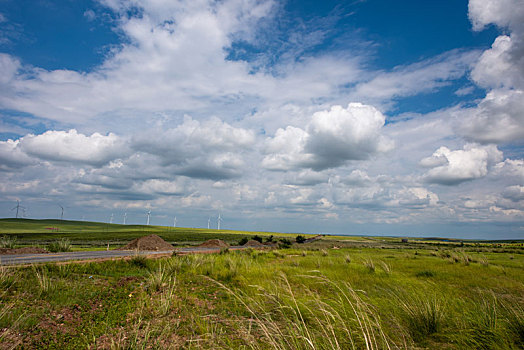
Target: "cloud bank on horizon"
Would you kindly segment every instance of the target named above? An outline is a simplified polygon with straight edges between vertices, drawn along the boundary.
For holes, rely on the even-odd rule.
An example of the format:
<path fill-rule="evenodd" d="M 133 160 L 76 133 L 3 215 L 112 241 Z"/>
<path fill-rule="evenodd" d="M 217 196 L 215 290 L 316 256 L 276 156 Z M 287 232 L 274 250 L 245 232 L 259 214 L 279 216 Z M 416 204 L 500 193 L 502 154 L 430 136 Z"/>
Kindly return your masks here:
<path fill-rule="evenodd" d="M 468 27 L 461 32 L 442 28 L 441 39 L 446 45 L 406 42 L 414 29 L 406 27 L 395 41 L 366 21 L 365 12 L 382 11 L 388 2 L 342 2 L 327 8 L 311 8 L 300 3 L 265 0 L 183 1 L 115 0 L 81 1 L 74 11 L 54 2 L 38 3 L 20 18 L 15 18 L 16 2 L 9 0 L 0 5 L 0 204 L 1 216 L 11 216 L 10 208 L 19 199 L 29 208 L 28 217 L 56 217 L 58 204 L 66 206 L 66 218 L 108 221 L 111 214 L 128 213 L 128 222 L 143 223 L 146 209 L 153 210 L 152 223 L 169 225 L 176 214 L 179 226 L 205 227 L 208 217 L 223 213 L 223 228 L 359 234 L 406 234 L 494 238 L 524 238 L 524 2 L 517 0 L 470 0 L 466 8 L 451 0 L 449 4 Z M 85 45 L 93 61 L 80 66 L 59 43 L 68 39 L 64 33 L 36 34 L 32 14 L 58 12 L 57 29 L 67 21 L 72 37 L 88 39 L 106 31 Z M 399 51 L 398 57 L 382 56 L 388 45 Z M 423 5 L 411 1 L 415 17 Z"/>

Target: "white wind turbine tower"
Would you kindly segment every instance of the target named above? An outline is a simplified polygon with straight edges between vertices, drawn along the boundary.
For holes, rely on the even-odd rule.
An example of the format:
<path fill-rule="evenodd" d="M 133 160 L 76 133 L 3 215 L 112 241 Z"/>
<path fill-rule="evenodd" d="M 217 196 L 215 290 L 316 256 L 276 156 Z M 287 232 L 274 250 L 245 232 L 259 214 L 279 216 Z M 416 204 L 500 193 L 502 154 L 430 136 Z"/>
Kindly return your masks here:
<path fill-rule="evenodd" d="M 177 220 L 176 215 L 174 218 L 174 223 L 173 227 L 176 228 Z"/>
<path fill-rule="evenodd" d="M 63 220 L 64 211 L 64 207 L 62 205 L 58 204 L 58 205 L 61 209 L 61 216 L 60 220 Z"/>
<path fill-rule="evenodd" d="M 114 215 L 113 212 L 110 217 L 110 224 L 114 223 L 113 222 L 113 219 Z"/>
<path fill-rule="evenodd" d="M 222 220 L 220 212 L 218 215 L 217 222 L 217 229 L 220 230 L 220 225 Z"/>
<path fill-rule="evenodd" d="M 123 220 L 123 224 L 126 225 L 127 212 L 125 212 L 124 215 Z"/>
<path fill-rule="evenodd" d="M 17 201 L 17 205 L 13 208 L 10 210 L 12 211 L 16 209 L 16 218 L 20 217 L 19 216 L 19 210 L 20 210 L 24 211 L 25 209 L 26 208 L 20 205 L 20 201 L 18 199 Z"/>
<path fill-rule="evenodd" d="M 149 225 L 150 223 L 150 219 L 151 211 L 150 209 L 147 213 L 147 221 L 146 225 Z"/>
<path fill-rule="evenodd" d="M 208 220 L 207 228 L 210 229 L 210 225 L 211 217 L 209 217 Z"/>

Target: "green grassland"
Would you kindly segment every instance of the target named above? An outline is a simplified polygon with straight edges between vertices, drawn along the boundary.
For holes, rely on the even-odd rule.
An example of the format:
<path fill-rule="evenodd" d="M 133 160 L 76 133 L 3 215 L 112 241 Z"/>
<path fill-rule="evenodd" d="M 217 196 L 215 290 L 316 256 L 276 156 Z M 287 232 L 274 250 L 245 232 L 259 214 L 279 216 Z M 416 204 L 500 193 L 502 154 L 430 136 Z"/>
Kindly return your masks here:
<path fill-rule="evenodd" d="M 223 250 L 220 254 L 174 256 L 160 259 L 133 258 L 99 262 L 82 262 L 16 267 L 0 267 L 0 348 L 105 349 L 522 349 L 524 344 L 524 249 L 521 242 L 453 242 L 437 240 L 411 240 L 403 244 L 399 238 L 329 236 L 313 243 L 295 244 L 289 249 L 232 251 Z M 67 237 L 72 240 L 102 241 L 103 231 L 97 223 L 67 223 L 74 226 L 51 234 L 45 230 L 52 222 L 39 222 L 40 232 L 33 232 L 33 226 L 20 227 L 7 220 L 2 223 L 0 234 L 16 235 L 19 243 L 29 234 L 34 241 Z M 145 234 L 156 233 L 172 241 L 195 242 L 210 238 L 227 238 L 233 241 L 256 233 L 182 229 L 164 233 L 162 227 L 121 227 L 116 224 L 109 235 L 121 233 L 118 239 L 125 240 Z M 272 234 L 293 239 L 296 235 Z M 36 222 L 21 222 L 32 226 Z M 201 236 L 201 232 L 216 236 Z"/>
<path fill-rule="evenodd" d="M 221 239 L 231 244 L 235 244 L 243 237 L 251 237 L 255 235 L 266 237 L 272 235 L 277 238 L 277 234 L 266 232 L 254 232 L 192 228 L 178 228 L 149 225 L 126 225 L 76 221 L 60 220 L 4 219 L 0 219 L 0 236 L 4 235 L 16 238 L 19 245 L 46 244 L 62 238 L 68 239 L 74 245 L 88 247 L 105 247 L 108 243 L 112 246 L 122 245 L 136 238 L 151 234 L 157 234 L 165 240 L 176 245 L 188 245 L 197 244 L 209 239 Z M 296 234 L 279 233 L 278 238 L 294 238 Z"/>

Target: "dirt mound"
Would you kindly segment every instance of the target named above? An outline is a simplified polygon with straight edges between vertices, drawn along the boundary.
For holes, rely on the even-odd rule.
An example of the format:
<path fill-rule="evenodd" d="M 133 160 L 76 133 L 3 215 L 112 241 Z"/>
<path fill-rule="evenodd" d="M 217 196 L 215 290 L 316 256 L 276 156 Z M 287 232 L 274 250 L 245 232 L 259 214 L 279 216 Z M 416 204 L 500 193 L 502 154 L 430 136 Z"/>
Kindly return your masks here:
<path fill-rule="evenodd" d="M 208 240 L 197 246 L 201 247 L 218 248 L 228 248 L 229 246 L 230 245 L 221 240 L 217 239 L 210 239 L 212 240 Z"/>
<path fill-rule="evenodd" d="M 265 247 L 264 244 L 261 243 L 255 240 L 250 240 L 243 245 L 246 247 Z"/>
<path fill-rule="evenodd" d="M 6 248 L 0 248 L 0 255 L 5 255 L 24 254 L 42 254 L 49 253 L 48 251 L 42 248 L 38 247 L 24 247 L 22 248 L 16 248 L 12 249 Z"/>
<path fill-rule="evenodd" d="M 151 251 L 155 251 L 174 250 L 175 248 L 170 244 L 165 241 L 157 235 L 153 234 L 148 236 L 138 238 L 132 241 L 125 246 L 118 250 L 130 250 Z"/>

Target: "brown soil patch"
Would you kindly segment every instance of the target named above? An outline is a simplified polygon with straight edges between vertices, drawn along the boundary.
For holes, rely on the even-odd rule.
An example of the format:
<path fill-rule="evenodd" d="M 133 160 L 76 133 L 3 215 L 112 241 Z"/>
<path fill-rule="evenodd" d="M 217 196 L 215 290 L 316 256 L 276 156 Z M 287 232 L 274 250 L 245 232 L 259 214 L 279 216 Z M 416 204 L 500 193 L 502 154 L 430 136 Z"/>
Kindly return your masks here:
<path fill-rule="evenodd" d="M 212 239 L 207 241 L 206 241 L 199 245 L 199 247 L 220 248 L 228 248 L 229 246 L 230 245 L 221 240 L 217 239 Z"/>
<path fill-rule="evenodd" d="M 175 248 L 170 244 L 165 241 L 157 235 L 153 234 L 148 236 L 138 238 L 132 241 L 125 246 L 118 250 L 130 250 L 151 251 L 175 250 Z"/>
<path fill-rule="evenodd" d="M 16 248 L 12 249 L 6 248 L 0 248 L 0 255 L 5 255 L 24 254 L 42 254 L 49 253 L 48 251 L 42 248 L 36 247 L 24 247 L 22 248 Z"/>
<path fill-rule="evenodd" d="M 256 248 L 265 247 L 264 244 L 261 243 L 255 240 L 250 240 L 243 245 L 246 247 L 254 247 Z"/>

